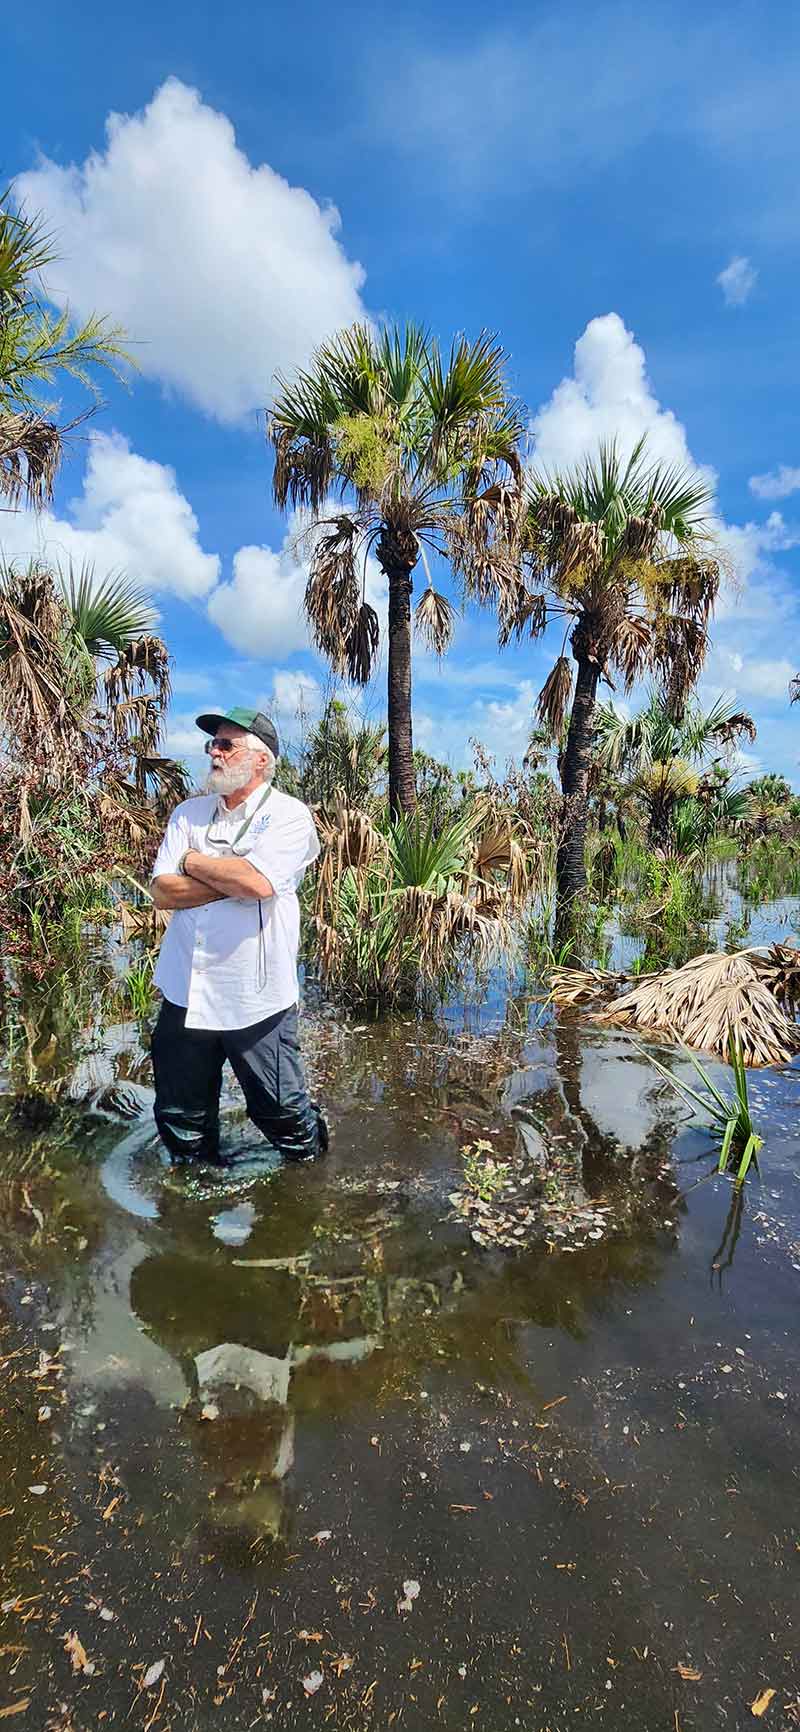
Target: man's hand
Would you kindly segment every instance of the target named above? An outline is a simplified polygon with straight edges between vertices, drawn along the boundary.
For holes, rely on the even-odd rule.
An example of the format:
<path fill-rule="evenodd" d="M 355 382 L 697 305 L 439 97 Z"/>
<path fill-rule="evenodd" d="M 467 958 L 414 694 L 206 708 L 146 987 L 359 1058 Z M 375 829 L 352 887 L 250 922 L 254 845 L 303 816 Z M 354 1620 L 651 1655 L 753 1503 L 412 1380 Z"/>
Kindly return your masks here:
<path fill-rule="evenodd" d="M 239 899 L 258 900 L 271 896 L 273 892 L 272 883 L 245 859 L 237 856 L 213 858 L 197 850 L 189 850 L 183 860 L 183 870 L 191 880 L 207 886 L 221 895 Z"/>
<path fill-rule="evenodd" d="M 163 910 L 174 910 L 195 908 L 225 898 L 226 893 L 179 874 L 161 874 L 152 881 L 153 902 L 156 908 Z"/>

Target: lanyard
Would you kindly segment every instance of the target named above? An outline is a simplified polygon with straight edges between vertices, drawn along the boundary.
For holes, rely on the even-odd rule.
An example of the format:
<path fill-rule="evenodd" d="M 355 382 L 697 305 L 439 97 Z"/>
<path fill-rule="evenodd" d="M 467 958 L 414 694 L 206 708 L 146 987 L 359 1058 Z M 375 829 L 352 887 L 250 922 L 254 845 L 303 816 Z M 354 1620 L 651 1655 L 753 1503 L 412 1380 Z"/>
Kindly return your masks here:
<path fill-rule="evenodd" d="M 252 812 L 244 821 L 230 844 L 231 855 L 235 852 L 237 846 L 247 832 L 250 826 L 269 798 L 272 791 L 271 783 Z M 205 840 L 206 845 L 213 847 L 224 845 L 224 840 L 211 839 L 210 832 L 214 824 L 221 817 L 218 804 L 206 829 Z"/>
<path fill-rule="evenodd" d="M 265 989 L 268 979 L 266 941 L 262 904 L 259 899 L 258 906 L 258 942 L 256 976 L 257 984 L 260 989 Z M 272 793 L 272 783 L 270 783 L 256 806 L 240 827 L 229 846 L 232 855 Z M 210 837 L 210 831 L 220 816 L 218 804 L 205 832 L 205 846 L 215 847 L 223 845 L 222 841 L 216 841 Z"/>

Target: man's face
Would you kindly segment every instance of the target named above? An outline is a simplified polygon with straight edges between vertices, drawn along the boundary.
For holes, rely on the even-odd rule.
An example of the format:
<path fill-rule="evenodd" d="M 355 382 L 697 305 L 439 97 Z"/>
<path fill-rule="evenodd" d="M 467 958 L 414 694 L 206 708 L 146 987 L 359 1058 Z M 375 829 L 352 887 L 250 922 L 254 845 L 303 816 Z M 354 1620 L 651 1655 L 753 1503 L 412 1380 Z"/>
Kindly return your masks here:
<path fill-rule="evenodd" d="M 254 751 L 246 745 L 247 733 L 233 723 L 223 722 L 217 730 L 209 748 L 210 767 L 206 785 L 210 793 L 232 794 L 248 784 L 258 772 L 262 755 Z"/>

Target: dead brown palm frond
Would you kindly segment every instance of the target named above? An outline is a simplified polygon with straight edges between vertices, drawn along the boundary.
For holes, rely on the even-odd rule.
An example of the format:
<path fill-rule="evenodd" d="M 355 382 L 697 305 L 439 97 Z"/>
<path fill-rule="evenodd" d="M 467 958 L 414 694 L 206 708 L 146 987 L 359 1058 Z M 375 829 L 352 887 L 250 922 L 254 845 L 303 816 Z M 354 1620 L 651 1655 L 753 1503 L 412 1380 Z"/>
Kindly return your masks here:
<path fill-rule="evenodd" d="M 800 1030 L 787 1016 L 759 971 L 752 952 L 740 952 L 732 955 L 706 954 L 692 959 L 680 968 L 640 978 L 632 989 L 595 1014 L 599 1020 L 657 1032 L 726 1058 L 731 1036 L 739 1043 L 746 1066 L 787 1063 L 800 1049 Z"/>
<path fill-rule="evenodd" d="M 345 660 L 348 677 L 355 683 L 363 685 L 368 682 L 372 674 L 379 645 L 380 631 L 377 613 L 369 603 L 362 602 L 345 645 Z"/>
<path fill-rule="evenodd" d="M 551 970 L 548 979 L 552 999 L 558 1005 L 569 1006 L 595 1004 L 607 1000 L 630 978 L 626 975 L 595 968 L 585 969 L 558 967 Z"/>
<path fill-rule="evenodd" d="M 0 494 L 7 498 L 12 508 L 17 508 L 24 494 L 26 504 L 33 510 L 39 511 L 52 500 L 55 479 L 61 460 L 63 448 L 63 432 L 57 425 L 39 414 L 24 414 L 0 409 Z"/>
<path fill-rule="evenodd" d="M 315 818 L 323 849 L 323 869 L 326 856 L 336 862 L 340 870 L 350 867 L 364 869 L 386 853 L 386 839 L 366 812 L 356 807 L 349 807 L 340 791 L 335 797 L 333 811 L 316 811 Z"/>
<path fill-rule="evenodd" d="M 658 506 L 653 506 L 650 511 L 640 516 L 633 514 L 627 518 L 615 555 L 617 563 L 623 567 L 627 561 L 652 560 L 657 549 L 662 528 L 662 515 Z"/>
<path fill-rule="evenodd" d="M 690 614 L 699 620 L 703 625 L 707 624 L 719 590 L 720 576 L 720 565 L 715 559 L 684 556 L 661 562 L 658 573 L 665 585 L 669 608 L 677 612 Z"/>
<path fill-rule="evenodd" d="M 723 744 L 734 744 L 744 735 L 752 742 L 756 740 L 757 733 L 756 724 L 748 712 L 735 712 L 717 726 L 716 731 L 716 739 Z"/>
<path fill-rule="evenodd" d="M 66 615 L 50 574 L 43 568 L 32 564 L 24 571 L 0 567 L 0 686 L 3 726 L 25 750 L 34 750 L 54 759 L 67 759 L 81 735 L 80 722 L 68 695 L 63 650 L 67 627 Z"/>
<path fill-rule="evenodd" d="M 311 918 L 311 925 L 314 936 L 314 953 L 324 982 L 330 982 L 336 971 L 342 953 L 342 941 L 336 929 L 320 913 L 314 913 Z"/>
<path fill-rule="evenodd" d="M 544 592 L 533 592 L 528 590 L 522 577 L 517 578 L 515 574 L 514 580 L 498 593 L 498 646 L 504 648 L 513 636 L 519 641 L 526 632 L 532 639 L 539 637 L 545 630 L 548 618 L 547 600 Z"/>
<path fill-rule="evenodd" d="M 680 712 L 702 669 L 708 648 L 708 636 L 704 623 L 688 614 L 659 614 L 654 625 L 650 664 L 662 679 L 665 701 L 668 712 Z"/>
<path fill-rule="evenodd" d="M 323 504 L 334 480 L 334 451 L 330 440 L 322 434 L 316 437 L 299 434 L 291 427 L 282 428 L 276 417 L 270 417 L 267 427 L 267 441 L 273 445 L 275 454 L 273 488 L 276 502 L 282 510 L 287 505 L 318 508 Z"/>
<path fill-rule="evenodd" d="M 584 583 L 589 584 L 601 566 L 604 554 L 602 525 L 580 517 L 574 507 L 556 493 L 540 495 L 533 508 L 529 528 L 537 558 L 554 572 L 558 585 L 568 588 L 579 572 Z"/>
<path fill-rule="evenodd" d="M 141 904 L 134 904 L 122 897 L 117 897 L 115 905 L 120 925 L 123 942 L 127 943 L 134 939 L 153 941 L 161 936 L 169 923 L 170 915 L 169 911 L 157 909 L 150 899 Z"/>
<path fill-rule="evenodd" d="M 352 635 L 357 623 L 361 597 L 361 586 L 356 568 L 357 525 L 353 519 L 343 514 L 335 520 L 334 528 L 319 539 L 312 555 L 310 574 L 305 594 L 304 605 L 316 645 L 340 674 L 345 671 Z"/>
<path fill-rule="evenodd" d="M 759 952 L 752 952 L 752 964 L 760 978 L 767 984 L 776 999 L 791 1014 L 796 1014 L 800 1006 L 800 948 L 784 944 L 773 944 L 765 955 Z"/>
<path fill-rule="evenodd" d="M 423 594 L 415 610 L 415 627 L 430 649 L 439 657 L 443 656 L 451 643 L 456 619 L 455 610 L 449 600 L 437 592 L 429 585 Z"/>
<path fill-rule="evenodd" d="M 119 652 L 117 661 L 103 674 L 103 687 L 109 708 L 113 709 L 125 701 L 131 700 L 134 694 L 144 690 L 149 680 L 155 688 L 157 701 L 162 709 L 167 705 L 171 696 L 170 657 L 165 642 L 155 634 L 144 634 L 129 643 Z"/>
<path fill-rule="evenodd" d="M 570 661 L 563 655 L 558 658 L 541 691 L 537 703 L 537 713 L 541 721 L 548 727 L 553 738 L 558 739 L 561 735 L 572 690 L 572 673 Z"/>
<path fill-rule="evenodd" d="M 112 774 L 107 776 L 99 795 L 98 805 L 101 821 L 108 830 L 119 835 L 134 854 L 138 855 L 146 843 L 160 833 L 160 821 L 154 810 L 140 803 L 136 788 Z"/>
<path fill-rule="evenodd" d="M 648 665 L 652 643 L 652 632 L 650 624 L 644 618 L 624 616 L 619 622 L 613 645 L 613 660 L 623 677 L 626 689 L 630 689 L 643 675 Z"/>

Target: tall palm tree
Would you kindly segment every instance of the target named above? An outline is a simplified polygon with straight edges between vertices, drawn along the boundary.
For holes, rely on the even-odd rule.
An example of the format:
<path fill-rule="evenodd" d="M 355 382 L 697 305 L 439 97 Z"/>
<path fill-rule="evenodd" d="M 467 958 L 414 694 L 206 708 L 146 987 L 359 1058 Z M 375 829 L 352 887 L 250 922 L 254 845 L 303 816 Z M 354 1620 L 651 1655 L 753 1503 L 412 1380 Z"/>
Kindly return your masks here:
<path fill-rule="evenodd" d="M 562 821 L 557 856 L 557 925 L 559 937 L 567 936 L 586 885 L 585 838 L 588 813 L 588 786 L 598 684 L 602 678 L 613 687 L 615 673 L 628 690 L 649 668 L 663 684 L 668 710 L 677 720 L 703 663 L 707 647 L 707 623 L 719 586 L 719 566 L 710 555 L 705 517 L 710 501 L 709 485 L 684 470 L 650 461 L 642 439 L 626 461 L 612 442 L 568 474 L 535 474 L 531 477 L 524 575 L 502 574 L 496 587 L 502 644 L 513 635 L 539 637 L 554 616 L 565 621 L 563 648 L 540 693 L 537 712 L 557 739 L 569 714 L 566 745 L 561 757 Z M 567 641 L 576 667 L 574 691 Z"/>
<path fill-rule="evenodd" d="M 68 427 L 59 424 L 47 395 L 57 376 L 65 375 L 94 391 L 92 376 L 99 367 L 115 372 L 129 359 L 122 346 L 123 332 L 94 313 L 76 329 L 67 310 L 56 316 L 47 305 L 40 274 L 58 257 L 40 219 L 14 207 L 12 187 L 0 195 L 0 492 L 14 509 L 22 498 L 36 510 L 50 501 Z"/>
<path fill-rule="evenodd" d="M 668 842 L 677 803 L 699 797 L 716 813 L 722 790 L 710 760 L 716 750 L 729 748 L 746 735 L 752 742 L 757 732 L 750 714 L 735 709 L 731 701 L 722 696 L 705 710 L 696 699 L 689 698 L 676 720 L 662 695 L 652 691 L 647 707 L 635 717 L 625 717 L 611 704 L 599 704 L 594 718 L 598 761 L 605 770 L 633 779 L 639 793 L 644 796 L 648 817 L 648 839 L 651 846 L 664 847 Z"/>
<path fill-rule="evenodd" d="M 317 350 L 309 367 L 289 383 L 281 380 L 268 425 L 275 455 L 274 494 L 278 506 L 297 505 L 309 511 L 315 531 L 305 603 L 315 642 L 337 672 L 360 684 L 370 679 L 379 647 L 379 621 L 364 592 L 367 554 L 373 550 L 388 583 L 388 727 L 390 808 L 395 815 L 415 809 L 411 684 L 411 600 L 414 569 L 428 547 L 479 587 L 486 569 L 509 562 L 523 526 L 521 470 L 517 449 L 523 430 L 521 415 L 505 380 L 503 351 L 491 336 L 455 340 L 446 359 L 435 341 L 415 324 L 377 333 L 365 325 L 352 325 Z M 416 623 L 438 654 L 447 649 L 455 615 L 449 600 L 433 591 L 431 580 L 416 610 Z"/>

